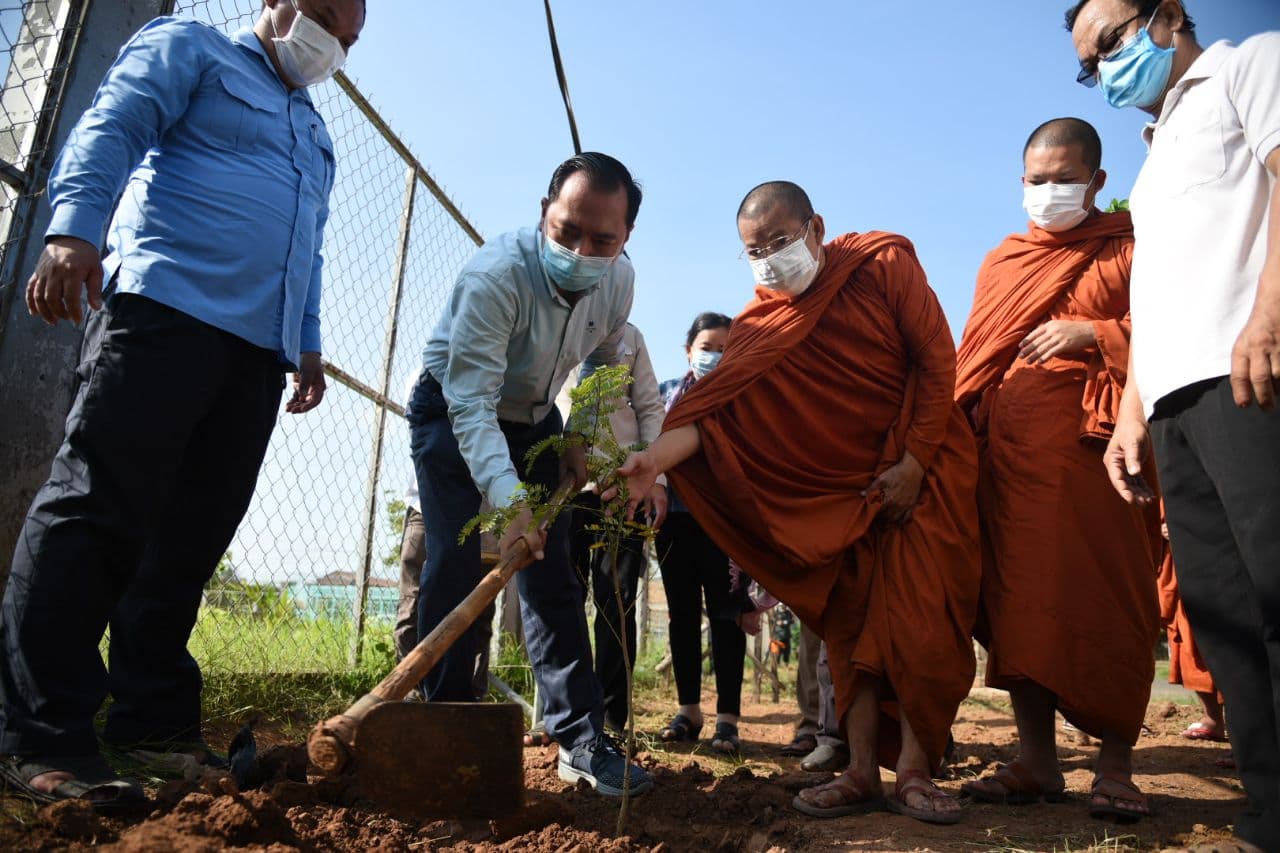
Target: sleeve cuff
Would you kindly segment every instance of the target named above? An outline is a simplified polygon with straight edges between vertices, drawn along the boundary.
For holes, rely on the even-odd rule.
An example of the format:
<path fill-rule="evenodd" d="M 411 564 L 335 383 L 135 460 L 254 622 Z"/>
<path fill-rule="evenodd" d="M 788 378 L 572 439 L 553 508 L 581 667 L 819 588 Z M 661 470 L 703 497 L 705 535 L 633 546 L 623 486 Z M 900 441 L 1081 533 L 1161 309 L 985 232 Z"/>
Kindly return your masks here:
<path fill-rule="evenodd" d="M 522 487 L 521 480 L 513 473 L 504 473 L 497 478 L 488 490 L 488 495 L 491 505 L 496 508 L 500 507 L 504 508 L 510 505 Z"/>
<path fill-rule="evenodd" d="M 309 324 L 305 319 L 304 321 L 300 336 L 300 352 L 314 352 L 319 353 L 323 352 L 322 347 L 322 337 L 318 321 L 313 324 Z"/>
<path fill-rule="evenodd" d="M 908 435 L 905 442 L 905 448 L 920 464 L 926 472 L 930 470 L 938 449 L 938 444 L 925 443 L 914 437 Z"/>
<path fill-rule="evenodd" d="M 55 209 L 45 235 L 46 240 L 53 237 L 68 236 L 83 240 L 98 248 L 103 245 L 107 217 L 100 212 L 83 205 L 62 204 Z"/>

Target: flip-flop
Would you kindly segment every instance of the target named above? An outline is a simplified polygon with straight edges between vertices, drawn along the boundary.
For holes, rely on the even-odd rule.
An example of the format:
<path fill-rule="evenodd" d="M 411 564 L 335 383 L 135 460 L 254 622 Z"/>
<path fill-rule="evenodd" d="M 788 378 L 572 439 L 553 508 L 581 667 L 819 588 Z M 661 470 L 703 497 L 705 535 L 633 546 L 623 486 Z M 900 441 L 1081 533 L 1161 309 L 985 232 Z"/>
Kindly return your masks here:
<path fill-rule="evenodd" d="M 1182 737 L 1193 740 L 1200 740 L 1220 743 L 1229 740 L 1216 727 L 1201 721 L 1192 724 L 1185 729 L 1181 734 Z"/>
<path fill-rule="evenodd" d="M 961 794 L 981 803 L 1008 805 L 1027 805 L 1039 803 L 1042 799 L 1049 803 L 1061 803 L 1067 800 L 1065 788 L 1045 789 L 1038 784 L 1030 770 L 1015 761 L 999 768 L 994 774 L 975 781 L 963 783 L 960 790 Z M 1004 789 L 1003 793 L 991 791 L 981 786 L 993 784 L 999 785 Z"/>
<path fill-rule="evenodd" d="M 918 808 L 907 805 L 906 796 L 913 792 L 921 794 L 929 800 L 930 804 L 942 799 L 957 800 L 953 796 L 938 788 L 924 772 L 916 770 L 908 770 L 898 776 L 895 786 L 895 793 L 887 799 L 887 807 L 892 812 L 930 824 L 949 825 L 956 824 L 961 820 L 963 813 L 959 810 L 952 812 L 939 811 L 932 808 Z"/>
<path fill-rule="evenodd" d="M 659 732 L 659 739 L 663 742 L 697 742 L 703 725 L 695 726 L 689 718 L 682 714 L 676 714 L 664 728 Z"/>
<path fill-rule="evenodd" d="M 1151 814 L 1146 796 L 1126 777 L 1110 774 L 1100 774 L 1094 776 L 1089 807 L 1089 814 L 1091 818 L 1102 820 L 1112 820 L 1122 824 L 1135 823 Z M 1099 790 L 1107 782 L 1124 790 L 1125 794 L 1110 794 Z M 1130 809 L 1119 806 L 1120 802 L 1140 805 L 1141 809 Z M 1105 803 L 1095 802 L 1099 798 L 1105 799 Z"/>
<path fill-rule="evenodd" d="M 715 726 L 714 733 L 711 740 L 711 746 L 712 750 L 721 754 L 733 756 L 740 754 L 742 744 L 738 732 L 738 725 L 719 721 Z"/>
<path fill-rule="evenodd" d="M 850 770 L 829 782 L 806 790 L 822 792 L 832 789 L 845 797 L 844 801 L 836 805 L 825 807 L 808 802 L 798 794 L 792 801 L 793 807 L 804 814 L 821 818 L 830 818 L 882 810 L 885 806 L 885 800 L 877 784 L 874 788 L 860 775 Z"/>
<path fill-rule="evenodd" d="M 117 776 L 99 755 L 88 756 L 39 758 L 17 756 L 0 760 L 0 776 L 12 792 L 41 805 L 67 800 L 83 799 L 99 812 L 108 812 L 130 808 L 146 801 L 145 791 L 135 782 Z M 75 777 L 56 786 L 51 793 L 34 788 L 30 781 L 36 777 L 49 772 L 67 772 Z M 108 798 L 95 799 L 92 794 L 111 794 Z"/>

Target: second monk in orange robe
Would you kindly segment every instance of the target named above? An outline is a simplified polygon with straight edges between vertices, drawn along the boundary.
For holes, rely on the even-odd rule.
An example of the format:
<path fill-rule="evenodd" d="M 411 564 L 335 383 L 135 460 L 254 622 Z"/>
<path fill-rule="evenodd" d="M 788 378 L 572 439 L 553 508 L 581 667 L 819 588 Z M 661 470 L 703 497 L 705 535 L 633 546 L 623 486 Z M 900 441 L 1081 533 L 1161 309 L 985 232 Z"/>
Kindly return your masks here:
<path fill-rule="evenodd" d="M 955 345 L 940 306 L 906 238 L 887 233 L 846 234 L 823 246 L 824 226 L 802 189 L 788 182 L 772 182 L 753 189 L 739 210 L 738 225 L 758 283 L 756 297 L 734 321 L 721 363 L 671 410 L 658 440 L 619 469 L 632 496 L 663 469 L 697 520 L 721 548 L 827 642 L 837 704 L 850 744 L 851 768 L 831 783 L 804 791 L 794 805 L 812 816 L 834 816 L 884 805 L 877 762 L 897 771 L 897 784 L 887 806 L 918 819 L 945 824 L 960 819 L 959 803 L 929 782 L 946 749 L 950 725 L 970 686 L 975 666 L 970 638 L 981 580 L 976 501 L 976 450 L 969 427 L 953 400 Z"/>
<path fill-rule="evenodd" d="M 1153 681 L 1158 609 L 1152 578 L 1158 559 L 1158 519 L 1125 504 L 1114 492 L 1101 462 L 1126 377 L 1129 343 L 1129 276 L 1133 242 L 1130 214 L 1097 212 L 1093 201 L 1105 180 L 1097 131 L 1079 119 L 1057 119 L 1038 128 L 1025 148 L 1026 207 L 1033 220 L 1029 232 L 1010 236 L 988 256 L 979 273 L 974 303 L 958 356 L 957 400 L 975 427 L 981 463 L 979 494 L 984 552 L 984 573 L 978 635 L 989 651 L 986 685 L 1010 691 L 1021 743 L 1018 758 L 993 776 L 963 787 L 978 800 L 1019 803 L 1061 798 L 1064 784 L 1054 745 L 1054 711 L 1102 742 L 1090 809 L 1095 816 L 1131 820 L 1146 812 L 1145 797 L 1132 785 L 1130 755 L 1141 729 Z"/>

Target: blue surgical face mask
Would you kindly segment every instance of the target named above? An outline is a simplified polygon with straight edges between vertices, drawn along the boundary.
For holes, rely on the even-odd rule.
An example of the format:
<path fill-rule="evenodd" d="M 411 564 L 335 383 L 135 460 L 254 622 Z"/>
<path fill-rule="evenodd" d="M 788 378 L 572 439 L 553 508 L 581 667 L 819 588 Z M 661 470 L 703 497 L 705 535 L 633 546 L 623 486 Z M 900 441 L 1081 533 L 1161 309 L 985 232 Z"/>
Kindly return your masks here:
<path fill-rule="evenodd" d="M 540 234 L 542 242 L 541 259 L 545 272 L 554 284 L 566 291 L 573 292 L 583 292 L 598 284 L 608 272 L 616 257 L 600 257 L 584 256 L 559 244 L 544 234 Z"/>
<path fill-rule="evenodd" d="M 696 379 L 701 379 L 715 367 L 717 366 L 722 357 L 722 352 L 704 350 L 700 350 L 693 353 L 690 359 L 690 363 L 692 371 Z"/>
<path fill-rule="evenodd" d="M 1151 39 L 1148 28 L 1156 13 L 1153 11 L 1152 19 L 1134 36 L 1127 41 L 1111 56 L 1098 62 L 1098 81 L 1105 98 L 1115 108 L 1135 107 L 1142 108 L 1150 107 L 1161 97 L 1170 78 L 1175 50 L 1173 44 L 1168 48 L 1159 48 Z"/>

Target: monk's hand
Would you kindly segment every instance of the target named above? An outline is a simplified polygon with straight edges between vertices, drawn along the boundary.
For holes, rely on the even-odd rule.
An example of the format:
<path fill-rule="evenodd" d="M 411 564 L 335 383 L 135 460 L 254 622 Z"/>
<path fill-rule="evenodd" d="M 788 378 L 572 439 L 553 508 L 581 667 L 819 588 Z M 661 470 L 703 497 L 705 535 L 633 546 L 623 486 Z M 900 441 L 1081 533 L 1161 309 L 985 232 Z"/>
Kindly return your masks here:
<path fill-rule="evenodd" d="M 1104 463 L 1113 487 L 1124 500 L 1131 505 L 1146 506 L 1155 501 L 1155 493 L 1142 474 L 1143 463 L 1149 453 L 1150 439 L 1149 430 L 1145 421 L 1122 413 L 1119 419 L 1104 455 Z"/>
<path fill-rule="evenodd" d="M 613 480 L 600 495 L 602 503 L 607 504 L 617 499 L 622 492 L 622 487 L 625 483 L 627 497 L 626 518 L 632 518 L 643 499 L 650 494 L 656 483 L 656 479 L 660 472 L 650 451 L 642 450 L 630 454 L 621 466 L 616 469 Z"/>
<path fill-rule="evenodd" d="M 75 237 L 53 237 L 46 243 L 26 287 L 26 305 L 31 316 L 38 316 L 51 326 L 64 319 L 79 325 L 83 318 L 81 292 L 86 290 L 89 306 L 96 310 L 102 309 L 103 272 L 100 251 L 91 244 Z"/>
<path fill-rule="evenodd" d="M 894 524 L 905 524 L 910 521 L 913 510 L 918 502 L 925 472 L 923 467 L 910 452 L 906 452 L 900 462 L 883 472 L 862 494 L 873 502 L 879 501 L 880 505 L 877 517 Z"/>
<path fill-rule="evenodd" d="M 1019 356 L 1032 364 L 1044 362 L 1056 356 L 1076 353 L 1084 350 L 1096 343 L 1096 334 L 1092 322 L 1082 321 L 1053 320 L 1043 324 L 1026 336 L 1020 344 Z"/>
<path fill-rule="evenodd" d="M 641 510 L 648 525 L 656 529 L 661 527 L 668 513 L 668 495 L 666 486 L 655 483 L 642 503 Z"/>
<path fill-rule="evenodd" d="M 1264 412 L 1274 409 L 1276 404 L 1276 385 L 1280 378 L 1280 305 L 1264 305 L 1261 299 L 1255 305 L 1244 328 L 1236 340 L 1232 351 L 1230 380 L 1235 404 L 1241 408 L 1247 408 L 1255 401 Z"/>
<path fill-rule="evenodd" d="M 584 438 L 577 436 L 570 436 L 571 440 L 566 449 L 561 452 L 559 459 L 559 480 L 561 484 L 572 482 L 572 492 L 576 493 L 586 486 L 588 481 L 587 464 L 587 451 Z"/>
<path fill-rule="evenodd" d="M 534 526 L 532 512 L 527 506 L 521 505 L 518 512 L 507 525 L 499 542 L 500 561 L 517 555 L 518 546 L 522 541 L 535 560 L 543 559 L 547 535 L 546 531 Z"/>

